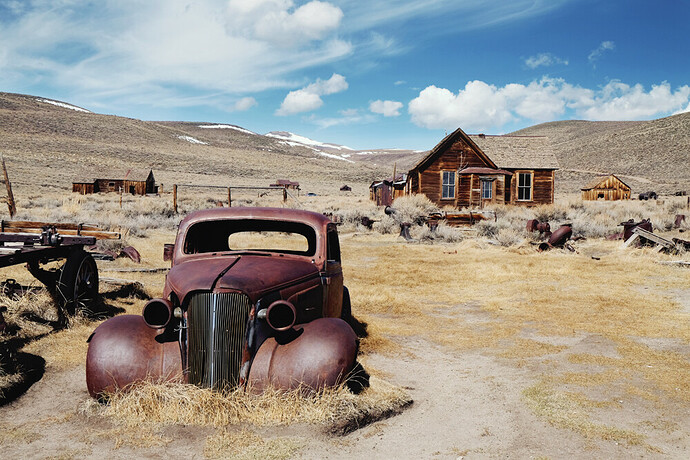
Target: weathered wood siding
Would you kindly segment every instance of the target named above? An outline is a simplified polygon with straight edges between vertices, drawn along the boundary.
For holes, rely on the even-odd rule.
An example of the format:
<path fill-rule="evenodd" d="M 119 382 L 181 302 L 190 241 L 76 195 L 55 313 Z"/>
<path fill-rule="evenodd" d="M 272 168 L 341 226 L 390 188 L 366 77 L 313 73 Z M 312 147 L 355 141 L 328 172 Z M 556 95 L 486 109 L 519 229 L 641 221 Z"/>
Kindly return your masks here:
<path fill-rule="evenodd" d="M 553 170 L 511 170 L 514 174 L 511 181 L 510 200 L 510 204 L 526 206 L 534 206 L 544 204 L 552 204 L 554 199 L 554 182 L 555 174 Z M 518 200 L 518 188 L 519 180 L 518 173 L 532 173 L 532 187 L 531 200 Z"/>
<path fill-rule="evenodd" d="M 591 189 L 587 190 L 582 190 L 582 200 L 625 200 L 631 198 L 631 192 L 630 188 L 616 177 L 611 175 L 601 180 L 601 182 Z"/>
<path fill-rule="evenodd" d="M 95 189 L 95 187 L 94 183 L 73 183 L 73 192 L 79 193 L 84 195 L 87 194 L 93 194 Z"/>
<path fill-rule="evenodd" d="M 465 184 L 459 184 L 458 170 L 468 167 L 485 167 L 490 166 L 471 148 L 464 140 L 460 139 L 453 143 L 451 147 L 444 152 L 425 170 L 421 172 L 419 192 L 425 194 L 431 201 L 440 206 L 448 205 L 457 207 L 466 205 L 460 203 L 470 202 L 469 192 L 466 188 Z M 456 174 L 456 195 L 454 199 L 442 199 L 442 171 L 454 171 Z"/>

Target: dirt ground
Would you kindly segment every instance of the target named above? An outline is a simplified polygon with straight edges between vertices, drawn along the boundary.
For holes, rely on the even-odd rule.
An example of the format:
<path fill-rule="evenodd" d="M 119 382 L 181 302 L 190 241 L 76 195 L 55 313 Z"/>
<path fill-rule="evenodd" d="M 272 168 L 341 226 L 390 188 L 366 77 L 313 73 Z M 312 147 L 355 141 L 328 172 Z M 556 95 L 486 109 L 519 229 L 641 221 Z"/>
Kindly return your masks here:
<path fill-rule="evenodd" d="M 653 302 L 662 297 L 669 305 L 660 331 L 636 337 L 608 335 L 595 327 L 588 328 L 586 317 L 576 330 L 554 335 L 529 318 L 522 318 L 516 333 L 476 346 L 455 346 L 453 335 L 434 325 L 447 323 L 448 328 L 495 331 L 511 328 L 518 317 L 496 311 L 476 300 L 441 305 L 414 319 L 399 310 L 375 310 L 353 298 L 353 311 L 360 307 L 374 337 L 384 340 L 388 347 L 365 346 L 364 366 L 376 375 L 407 390 L 414 403 L 398 415 L 367 425 L 344 436 L 328 435 L 321 425 L 297 425 L 273 427 L 227 427 L 235 435 L 251 434 L 254 440 L 242 451 L 228 451 L 228 458 L 439 458 L 690 458 L 690 408 L 687 385 L 666 389 L 665 382 L 688 382 L 690 358 L 690 344 L 687 339 L 690 324 L 688 268 L 663 266 L 653 273 L 664 275 L 640 286 L 638 295 Z M 150 430 L 144 426 L 137 435 L 110 419 L 89 414 L 83 362 L 71 366 L 57 365 L 48 357 L 42 377 L 16 400 L 0 408 L 0 442 L 3 458 L 114 458 L 208 458 L 209 440 L 223 432 L 222 428 L 175 425 Z M 356 235 L 343 238 L 344 253 L 352 262 L 345 274 L 352 279 L 351 292 L 367 295 L 365 283 L 377 261 L 386 264 L 384 248 L 389 242 L 376 237 L 359 239 Z M 557 264 L 590 263 L 594 254 L 603 259 L 611 257 L 615 266 L 625 259 L 637 271 L 648 262 L 631 259 L 612 244 L 580 248 L 580 254 L 528 255 L 513 260 L 532 266 L 552 257 Z M 470 246 L 412 247 L 396 242 L 395 251 L 407 250 L 410 261 L 429 252 L 471 265 L 474 257 L 508 257 L 506 250 L 475 248 Z M 625 369 L 615 363 L 625 357 L 625 338 L 646 351 Z M 396 332 L 389 326 L 397 322 L 417 324 L 416 332 Z M 431 291 L 414 300 L 420 305 L 436 301 Z M 670 374 L 667 380 L 653 380 L 655 366 Z M 476 274 L 497 280 L 496 296 L 500 296 L 501 277 L 496 273 Z M 146 286 L 155 294 L 162 277 L 151 277 Z M 604 285 L 591 287 L 603 297 L 614 288 Z M 525 284 L 524 296 L 533 295 L 529 279 L 513 281 Z M 679 358 L 675 369 L 659 356 Z M 526 350 L 528 345 L 538 343 L 543 348 L 538 352 Z M 612 267 L 606 266 L 591 276 L 601 276 Z M 377 333 L 377 324 L 389 325 Z M 404 294 L 405 285 L 393 286 Z"/>

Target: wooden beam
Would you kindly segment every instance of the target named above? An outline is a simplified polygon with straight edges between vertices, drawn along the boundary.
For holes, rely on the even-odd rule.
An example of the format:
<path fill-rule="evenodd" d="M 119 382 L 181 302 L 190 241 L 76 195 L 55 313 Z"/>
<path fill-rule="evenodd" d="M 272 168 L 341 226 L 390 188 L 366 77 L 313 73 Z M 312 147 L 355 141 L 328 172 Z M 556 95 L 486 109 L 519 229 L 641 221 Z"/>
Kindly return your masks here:
<path fill-rule="evenodd" d="M 637 227 L 632 230 L 633 233 L 638 235 L 643 238 L 669 249 L 675 247 L 674 242 L 661 237 L 639 227 Z"/>

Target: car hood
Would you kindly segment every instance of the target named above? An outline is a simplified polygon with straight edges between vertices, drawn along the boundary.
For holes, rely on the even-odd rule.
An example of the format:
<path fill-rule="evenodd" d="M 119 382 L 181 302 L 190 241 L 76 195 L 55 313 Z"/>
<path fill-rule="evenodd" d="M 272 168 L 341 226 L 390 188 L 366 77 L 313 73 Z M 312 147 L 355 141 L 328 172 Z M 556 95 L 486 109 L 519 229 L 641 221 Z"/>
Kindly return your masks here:
<path fill-rule="evenodd" d="M 180 299 L 184 299 L 191 291 L 230 290 L 236 290 L 246 293 L 254 303 L 268 292 L 278 290 L 286 286 L 319 276 L 319 272 L 315 265 L 309 261 L 273 255 L 238 255 L 234 256 L 217 256 L 206 258 L 188 260 L 173 267 L 168 273 L 167 282 L 170 288 L 177 294 Z"/>

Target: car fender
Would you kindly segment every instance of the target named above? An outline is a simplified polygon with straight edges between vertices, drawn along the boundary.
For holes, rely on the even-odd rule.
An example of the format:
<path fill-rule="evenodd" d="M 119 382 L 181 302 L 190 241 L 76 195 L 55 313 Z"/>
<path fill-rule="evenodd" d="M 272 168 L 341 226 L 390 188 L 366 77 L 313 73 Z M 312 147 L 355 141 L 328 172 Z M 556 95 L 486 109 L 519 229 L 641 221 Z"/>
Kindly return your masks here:
<path fill-rule="evenodd" d="M 109 319 L 97 327 L 89 339 L 89 344 L 86 362 L 86 376 L 88 391 L 94 397 L 121 388 L 138 381 L 148 380 L 156 382 L 167 381 L 182 381 L 183 376 L 180 351 L 178 341 L 162 341 L 163 330 L 148 327 L 141 315 L 121 315 Z"/>
<path fill-rule="evenodd" d="M 357 352 L 357 338 L 351 327 L 340 318 L 320 318 L 311 322 L 299 325 L 274 337 L 267 338 L 256 353 L 249 374 L 248 383 L 251 390 L 260 392 L 269 387 L 286 390 L 305 388 L 316 390 L 338 385 L 344 381 L 354 366 Z"/>

